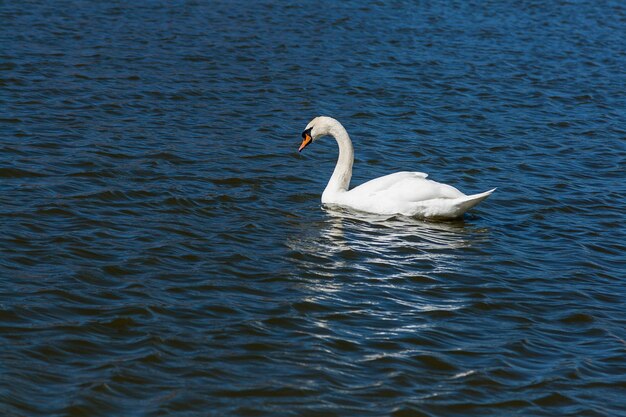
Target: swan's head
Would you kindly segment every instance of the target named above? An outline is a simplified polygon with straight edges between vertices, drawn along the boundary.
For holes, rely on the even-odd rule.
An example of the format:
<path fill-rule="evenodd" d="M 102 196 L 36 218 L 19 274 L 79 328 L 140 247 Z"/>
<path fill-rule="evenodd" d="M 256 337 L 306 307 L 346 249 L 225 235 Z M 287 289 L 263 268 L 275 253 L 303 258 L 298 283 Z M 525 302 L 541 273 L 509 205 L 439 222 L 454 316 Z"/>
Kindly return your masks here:
<path fill-rule="evenodd" d="M 298 150 L 300 152 L 307 146 L 314 141 L 321 137 L 331 134 L 331 130 L 335 127 L 340 125 L 338 121 L 330 117 L 323 116 L 319 116 L 310 121 L 307 125 L 305 129 L 302 133 L 302 142 Z"/>

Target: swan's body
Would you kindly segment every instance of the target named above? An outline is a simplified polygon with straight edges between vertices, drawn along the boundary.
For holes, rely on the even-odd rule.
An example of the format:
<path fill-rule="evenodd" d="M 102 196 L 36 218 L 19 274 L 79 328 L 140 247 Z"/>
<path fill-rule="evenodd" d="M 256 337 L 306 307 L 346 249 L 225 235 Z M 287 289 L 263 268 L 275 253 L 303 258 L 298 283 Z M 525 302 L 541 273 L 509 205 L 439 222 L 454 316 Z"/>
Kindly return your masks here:
<path fill-rule="evenodd" d="M 482 193 L 468 196 L 451 186 L 427 179 L 427 174 L 419 172 L 399 172 L 374 179 L 349 190 L 349 186 L 354 158 L 354 151 L 352 143 L 346 130 L 336 119 L 321 116 L 312 120 L 302 134 L 303 140 L 300 151 L 310 143 L 320 137 L 329 135 L 334 137 L 339 147 L 339 157 L 334 171 L 322 195 L 321 202 L 326 205 L 335 205 L 371 213 L 390 215 L 397 214 L 427 218 L 457 218 L 491 194 L 495 189 Z"/>

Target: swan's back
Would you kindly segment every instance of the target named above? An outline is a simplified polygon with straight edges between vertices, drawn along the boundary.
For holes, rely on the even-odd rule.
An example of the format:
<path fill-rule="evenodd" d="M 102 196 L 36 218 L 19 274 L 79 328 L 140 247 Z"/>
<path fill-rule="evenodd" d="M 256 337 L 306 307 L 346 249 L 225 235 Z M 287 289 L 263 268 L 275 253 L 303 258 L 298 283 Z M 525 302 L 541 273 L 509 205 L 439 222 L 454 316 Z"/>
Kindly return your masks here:
<path fill-rule="evenodd" d="M 427 179 L 427 174 L 420 172 L 398 172 L 369 181 L 347 192 L 350 198 L 359 199 L 377 199 L 379 198 L 392 200 L 397 203 L 402 202 L 412 202 L 423 201 L 438 198 L 442 198 L 451 199 L 466 196 L 454 187 Z"/>

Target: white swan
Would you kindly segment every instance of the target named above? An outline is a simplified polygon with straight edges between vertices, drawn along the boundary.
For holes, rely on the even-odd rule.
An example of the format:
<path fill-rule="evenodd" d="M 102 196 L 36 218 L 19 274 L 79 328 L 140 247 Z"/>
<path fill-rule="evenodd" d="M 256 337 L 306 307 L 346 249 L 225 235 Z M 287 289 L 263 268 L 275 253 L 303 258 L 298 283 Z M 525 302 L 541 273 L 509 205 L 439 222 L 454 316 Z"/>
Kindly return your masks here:
<path fill-rule="evenodd" d="M 374 179 L 349 190 L 349 186 L 354 158 L 354 151 L 352 143 L 346 130 L 338 121 L 329 117 L 321 116 L 313 119 L 306 127 L 302 134 L 303 140 L 299 148 L 299 152 L 318 138 L 329 135 L 334 137 L 339 147 L 339 157 L 333 173 L 320 199 L 324 205 L 335 205 L 370 213 L 390 215 L 397 214 L 427 218 L 450 219 L 460 217 L 468 210 L 489 196 L 496 189 L 468 196 L 451 186 L 426 179 L 427 174 L 419 172 L 399 172 Z"/>

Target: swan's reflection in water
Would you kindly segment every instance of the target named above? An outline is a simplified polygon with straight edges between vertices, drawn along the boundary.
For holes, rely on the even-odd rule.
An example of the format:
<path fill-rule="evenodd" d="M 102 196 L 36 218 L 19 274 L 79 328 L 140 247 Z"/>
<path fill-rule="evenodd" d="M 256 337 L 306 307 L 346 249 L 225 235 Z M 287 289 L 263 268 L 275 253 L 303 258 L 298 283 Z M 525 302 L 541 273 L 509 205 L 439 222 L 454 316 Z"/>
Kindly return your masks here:
<path fill-rule="evenodd" d="M 353 273 L 361 272 L 372 278 L 381 273 L 385 275 L 377 278 L 396 278 L 408 275 L 423 274 L 435 275 L 456 270 L 461 267 L 457 261 L 459 257 L 474 249 L 474 245 L 487 236 L 486 230 L 477 228 L 470 223 L 462 221 L 441 223 L 420 221 L 412 218 L 380 216 L 334 208 L 325 208 L 326 218 L 320 223 L 304 225 L 305 230 L 297 236 L 290 239 L 289 246 L 304 255 L 299 259 L 310 273 L 316 271 L 322 275 L 333 276 L 345 269 L 351 269 Z"/>
<path fill-rule="evenodd" d="M 488 231 L 477 227 L 469 221 L 434 223 L 399 217 L 383 217 L 334 209 L 325 209 L 324 220 L 300 225 L 300 232 L 289 240 L 292 255 L 291 260 L 301 296 L 300 300 L 321 313 L 308 316 L 309 320 L 333 333 L 341 333 L 344 325 L 353 324 L 360 329 L 350 329 L 355 341 L 372 340 L 389 340 L 402 335 L 413 337 L 433 323 L 427 318 L 461 309 L 466 301 L 453 289 L 457 280 L 473 262 L 481 262 L 484 246 L 481 241 L 488 239 Z M 339 311 L 341 320 L 337 321 L 333 315 Z M 333 311 L 327 315 L 322 311 Z"/>
<path fill-rule="evenodd" d="M 307 324 L 306 334 L 322 346 L 325 352 L 336 352 L 337 346 L 351 346 L 358 347 L 353 354 L 351 371 L 379 366 L 389 369 L 402 370 L 408 364 L 416 364 L 415 358 L 435 358 L 439 362 L 443 356 L 431 354 L 440 346 L 446 347 L 448 342 L 456 337 L 440 326 L 452 317 L 460 317 L 468 302 L 462 291 L 457 290 L 459 278 L 473 262 L 481 262 L 485 245 L 480 242 L 489 238 L 488 231 L 477 227 L 470 222 L 434 223 L 399 217 L 390 218 L 326 208 L 322 221 L 299 224 L 299 231 L 290 240 L 293 279 L 297 284 L 291 293 L 295 299 L 292 303 Z M 336 363 L 331 363 L 325 371 L 336 375 Z"/>
<path fill-rule="evenodd" d="M 375 216 L 367 214 L 327 208 L 325 218 L 320 222 L 301 224 L 301 232 L 289 240 L 296 274 L 300 280 L 305 279 L 311 297 L 308 301 L 319 302 L 326 297 L 352 298 L 365 293 L 378 294 L 402 308 L 401 304 L 414 310 L 452 310 L 461 306 L 458 300 L 444 296 L 435 300 L 422 292 L 427 289 L 448 287 L 467 266 L 467 258 L 480 257 L 482 251 L 480 242 L 488 238 L 488 232 L 464 221 L 440 223 L 420 221 L 412 218 Z"/>

